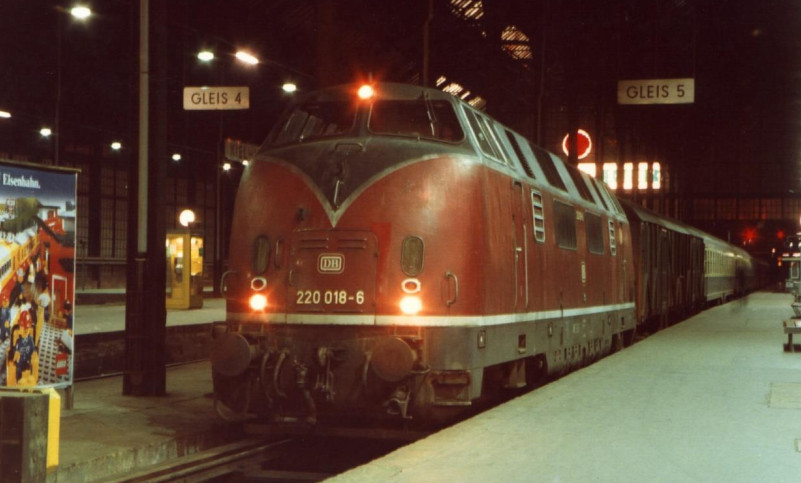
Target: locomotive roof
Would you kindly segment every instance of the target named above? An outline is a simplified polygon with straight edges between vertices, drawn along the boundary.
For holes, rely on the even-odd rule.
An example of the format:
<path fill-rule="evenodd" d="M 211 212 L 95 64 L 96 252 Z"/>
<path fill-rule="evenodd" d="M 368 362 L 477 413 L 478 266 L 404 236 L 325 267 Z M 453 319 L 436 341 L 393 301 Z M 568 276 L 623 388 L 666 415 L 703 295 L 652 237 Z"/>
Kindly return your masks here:
<path fill-rule="evenodd" d="M 558 156 L 532 143 L 525 137 L 456 96 L 438 89 L 416 85 L 383 82 L 370 84 L 374 92 L 370 99 L 396 101 L 425 101 L 428 110 L 433 109 L 429 103 L 447 103 L 453 106 L 454 121 L 459 123 L 464 137 L 452 139 L 408 133 L 377 133 L 370 130 L 371 117 L 362 115 L 357 123 L 335 135 L 325 134 L 326 138 L 333 141 L 338 137 L 381 138 L 396 140 L 395 148 L 407 153 L 400 158 L 407 158 L 413 150 L 431 152 L 474 155 L 490 168 L 505 172 L 511 176 L 530 181 L 535 187 L 549 190 L 564 200 L 621 218 L 625 216 L 615 197 L 598 181 L 565 162 Z M 318 103 L 343 103 L 347 105 L 359 98 L 359 89 L 365 84 L 344 84 L 314 91 L 298 96 L 292 104 L 288 112 Z M 298 132 L 288 128 L 289 120 L 283 129 L 279 123 L 267 139 L 261 150 L 281 149 L 294 144 L 309 144 L 312 139 L 285 137 L 284 132 Z M 440 114 L 430 114 L 426 124 L 433 127 Z M 301 168 L 313 177 L 318 168 L 307 166 Z M 384 169 L 375 162 L 364 170 Z M 298 164 L 308 163 L 309 155 L 297 159 Z M 374 149 L 381 144 L 372 140 L 369 149 Z M 383 163 L 391 163 L 391 156 L 383 156 Z M 347 190 L 359 185 L 349 182 Z M 360 154 L 351 154 L 354 159 Z M 434 141 L 421 144 L 420 141 Z M 282 155 L 289 155 L 285 150 Z"/>

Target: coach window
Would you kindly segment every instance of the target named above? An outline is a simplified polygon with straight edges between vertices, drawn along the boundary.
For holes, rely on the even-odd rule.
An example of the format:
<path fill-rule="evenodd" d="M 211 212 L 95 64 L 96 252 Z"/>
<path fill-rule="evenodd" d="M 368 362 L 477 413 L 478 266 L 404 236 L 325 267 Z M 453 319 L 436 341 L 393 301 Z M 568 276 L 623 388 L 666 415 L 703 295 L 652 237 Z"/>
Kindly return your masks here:
<path fill-rule="evenodd" d="M 560 248 L 576 250 L 577 246 L 577 235 L 575 222 L 576 218 L 576 213 L 574 207 L 559 201 L 554 201 L 554 215 L 556 227 L 556 234 L 557 244 Z"/>
<path fill-rule="evenodd" d="M 601 217 L 597 214 L 586 212 L 585 215 L 585 223 L 587 239 L 587 244 L 589 252 L 595 254 L 604 254 L 604 248 L 602 226 Z"/>

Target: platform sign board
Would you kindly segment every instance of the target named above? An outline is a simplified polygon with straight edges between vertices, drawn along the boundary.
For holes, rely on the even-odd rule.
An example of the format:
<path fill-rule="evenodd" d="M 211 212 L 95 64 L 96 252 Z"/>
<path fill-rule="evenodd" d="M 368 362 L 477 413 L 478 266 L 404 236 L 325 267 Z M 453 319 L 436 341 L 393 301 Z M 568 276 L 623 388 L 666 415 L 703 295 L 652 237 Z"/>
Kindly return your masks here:
<path fill-rule="evenodd" d="M 619 104 L 624 105 L 671 104 L 689 104 L 694 103 L 694 78 L 675 78 L 669 79 L 619 80 L 617 94 Z"/>
<path fill-rule="evenodd" d="M 234 110 L 249 109 L 249 87 L 245 86 L 203 86 L 201 87 L 184 87 L 183 94 L 183 106 L 184 110 Z"/>
<path fill-rule="evenodd" d="M 64 387 L 72 385 L 74 353 L 73 311 L 75 283 L 75 244 L 77 171 L 0 161 L 0 357 L 0 387 Z"/>

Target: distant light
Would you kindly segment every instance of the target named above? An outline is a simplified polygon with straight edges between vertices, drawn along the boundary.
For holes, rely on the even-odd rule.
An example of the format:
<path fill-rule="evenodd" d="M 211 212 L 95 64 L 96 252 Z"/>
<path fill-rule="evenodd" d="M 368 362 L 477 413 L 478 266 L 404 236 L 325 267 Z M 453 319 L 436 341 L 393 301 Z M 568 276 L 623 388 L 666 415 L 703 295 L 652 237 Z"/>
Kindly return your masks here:
<path fill-rule="evenodd" d="M 181 154 L 177 153 L 174 153 L 172 156 L 172 160 L 178 162 L 176 161 L 180 161 L 182 158 Z"/>
<path fill-rule="evenodd" d="M 373 97 L 375 93 L 373 88 L 369 85 L 362 85 L 358 91 L 358 97 L 364 100 L 369 99 Z"/>
<path fill-rule="evenodd" d="M 116 141 L 115 141 L 110 144 L 111 149 L 112 149 L 116 151 L 120 150 L 122 148 L 122 144 L 120 142 Z"/>
<path fill-rule="evenodd" d="M 42 127 L 39 132 L 42 137 L 49 137 L 52 135 L 52 131 L 50 128 L 46 127 Z"/>
<path fill-rule="evenodd" d="M 297 85 L 293 83 L 289 82 L 282 84 L 282 88 L 284 92 L 289 93 L 293 93 L 297 91 Z"/>
<path fill-rule="evenodd" d="M 244 51 L 238 51 L 235 55 L 237 59 L 241 61 L 251 65 L 255 65 L 259 63 L 259 59 L 251 54 Z"/>
<path fill-rule="evenodd" d="M 202 51 L 201 51 L 197 54 L 197 58 L 201 61 L 206 62 L 208 62 L 214 59 L 215 57 L 214 53 L 212 51 L 204 50 Z"/>
<path fill-rule="evenodd" d="M 182 226 L 187 227 L 191 224 L 195 222 L 196 218 L 194 211 L 188 209 L 184 209 L 179 215 L 179 222 Z"/>
<path fill-rule="evenodd" d="M 224 162 L 222 166 L 223 171 L 228 171 L 231 169 L 231 165 L 230 162 Z"/>
<path fill-rule="evenodd" d="M 0 111 L 0 118 L 7 118 L 5 119 L 11 118 L 11 113 L 6 111 Z"/>
<path fill-rule="evenodd" d="M 90 8 L 81 5 L 77 5 L 71 9 L 70 12 L 72 16 L 80 20 L 84 20 L 91 16 L 92 12 Z"/>
<path fill-rule="evenodd" d="M 249 165 L 249 161 L 247 160 L 242 160 L 241 162 L 243 166 L 247 166 Z"/>

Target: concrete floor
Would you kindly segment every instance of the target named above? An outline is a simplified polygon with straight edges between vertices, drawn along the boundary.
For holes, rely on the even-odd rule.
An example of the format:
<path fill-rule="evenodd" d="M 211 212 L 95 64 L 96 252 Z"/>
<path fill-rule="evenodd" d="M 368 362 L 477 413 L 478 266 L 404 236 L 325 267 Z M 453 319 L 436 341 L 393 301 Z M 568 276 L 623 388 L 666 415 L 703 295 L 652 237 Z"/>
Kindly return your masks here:
<path fill-rule="evenodd" d="M 790 294 L 762 292 L 707 311 L 669 328 L 599 362 L 473 418 L 330 480 L 337 482 L 409 481 L 516 482 L 801 482 L 801 353 L 783 353 L 782 321 L 792 316 Z"/>

